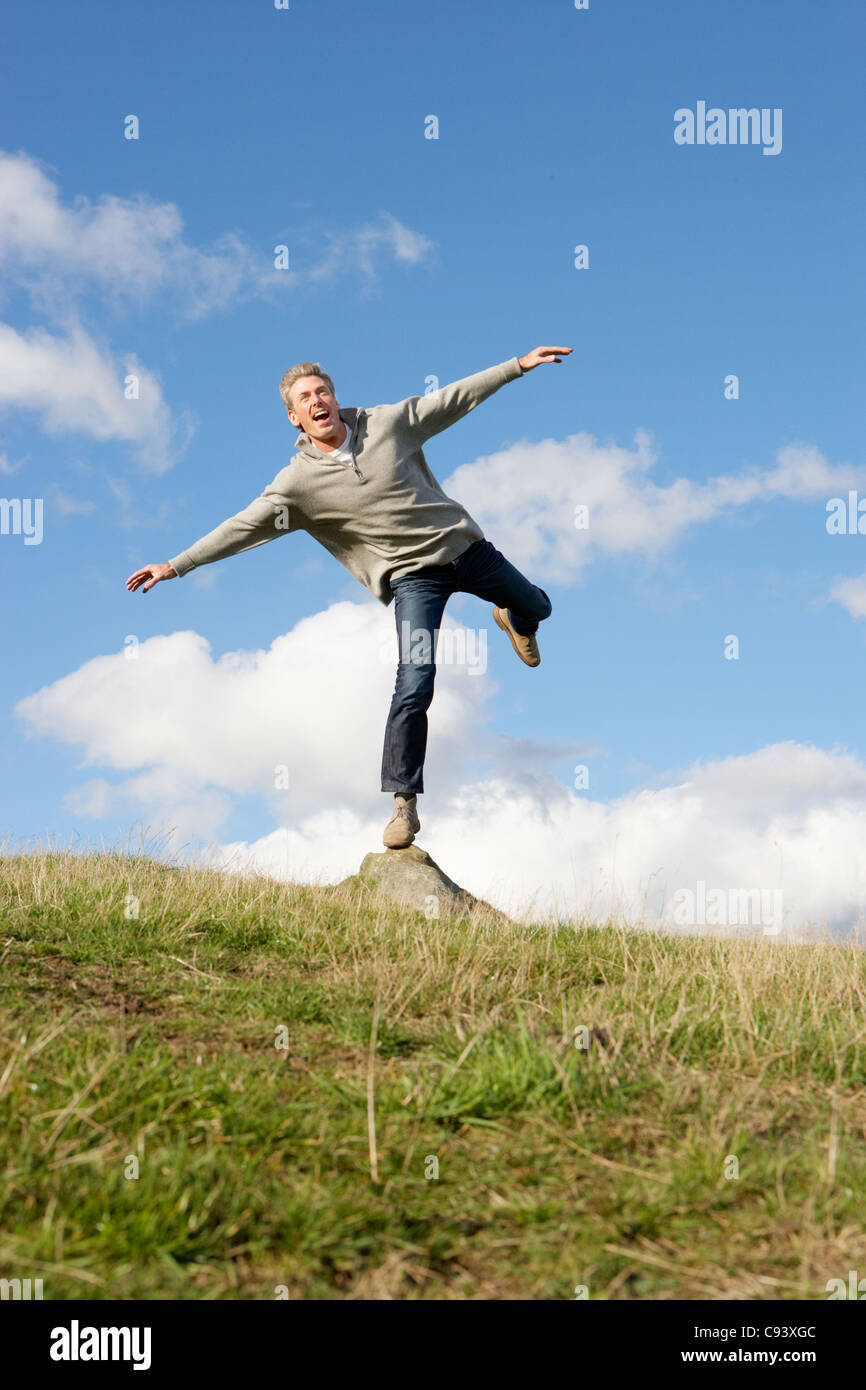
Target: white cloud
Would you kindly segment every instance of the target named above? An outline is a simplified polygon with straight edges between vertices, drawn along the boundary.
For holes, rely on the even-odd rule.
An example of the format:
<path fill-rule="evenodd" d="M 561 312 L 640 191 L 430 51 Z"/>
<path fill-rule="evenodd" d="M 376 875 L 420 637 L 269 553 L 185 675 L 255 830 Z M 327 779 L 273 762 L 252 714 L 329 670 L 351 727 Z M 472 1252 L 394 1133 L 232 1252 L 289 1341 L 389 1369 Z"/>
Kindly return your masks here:
<path fill-rule="evenodd" d="M 172 844 L 185 844 L 191 840 L 208 839 L 218 836 L 231 810 L 231 796 L 226 792 L 210 786 L 203 795 L 200 784 L 189 782 L 181 770 L 157 768 L 128 778 L 118 785 L 103 778 L 90 779 L 66 794 L 65 805 L 72 813 L 93 820 L 127 817 L 158 838 L 170 837 Z"/>
<path fill-rule="evenodd" d="M 50 491 L 50 507 L 53 512 L 62 517 L 85 515 L 92 513 L 96 508 L 96 504 L 90 500 L 73 497 L 60 488 L 52 487 Z"/>
<path fill-rule="evenodd" d="M 432 254 L 432 243 L 385 212 L 375 221 L 341 234 L 323 232 L 329 250 L 299 270 L 290 245 L 290 271 L 275 270 L 273 246 L 254 248 L 235 229 L 223 233 L 205 250 L 185 241 L 182 214 L 176 204 L 159 202 L 143 194 L 128 198 L 105 193 L 95 202 L 82 195 L 65 204 L 59 188 L 38 161 L 25 155 L 0 151 L 0 263 L 8 275 L 26 286 L 43 312 L 54 313 L 58 297 L 67 304 L 87 286 L 98 288 L 116 307 L 125 302 L 141 304 L 161 295 L 170 295 L 172 312 L 192 320 L 250 298 L 283 294 L 309 281 L 344 274 L 373 278 L 377 258 L 389 256 L 402 263 L 419 264 Z M 277 231 L 271 236 L 274 245 L 284 239 Z"/>
<path fill-rule="evenodd" d="M 386 213 L 382 216 L 382 243 L 390 247 L 398 260 L 411 264 L 421 264 L 433 255 L 434 244 L 430 239 L 406 227 L 390 214 Z"/>
<path fill-rule="evenodd" d="M 866 470 L 849 464 L 831 465 L 815 446 L 801 441 L 782 448 L 777 455 L 778 462 L 776 467 L 758 474 L 759 489 L 757 496 L 763 500 L 778 496 L 793 500 L 829 499 L 838 493 L 863 482 Z"/>
<path fill-rule="evenodd" d="M 866 573 L 862 575 L 837 582 L 830 593 L 829 599 L 844 605 L 850 616 L 857 620 L 866 617 Z"/>
<path fill-rule="evenodd" d="M 125 300 L 141 303 L 156 294 L 171 291 L 175 310 L 193 319 L 257 289 L 278 275 L 250 250 L 234 232 L 221 236 L 210 250 L 202 251 L 184 242 L 182 215 L 175 204 L 158 202 L 141 194 L 129 199 L 104 193 L 95 204 L 80 194 L 70 205 L 64 204 L 59 188 L 35 159 L 19 154 L 0 153 L 0 261 L 6 272 L 29 289 L 40 308 L 49 312 L 58 293 L 66 303 L 89 284 L 103 290 L 116 305 Z"/>
<path fill-rule="evenodd" d="M 75 671 L 20 702 L 16 709 L 31 732 L 81 746 L 86 766 L 100 765 L 127 773 L 152 769 L 181 777 L 185 799 L 219 789 L 238 795 L 256 794 L 268 798 L 275 810 L 299 819 L 330 804 L 362 810 L 377 802 L 381 753 L 385 721 L 394 682 L 397 651 L 393 612 L 376 603 L 341 602 L 299 623 L 264 651 L 228 653 L 214 661 L 207 641 L 191 631 L 142 641 L 133 660 L 124 651 L 92 659 Z M 437 743 L 439 767 L 451 778 L 464 762 L 466 731 L 482 724 L 489 682 L 455 666 L 441 665 L 430 723 Z M 275 791 L 276 767 L 289 768 L 289 792 Z M 387 662 L 378 657 L 384 643 L 391 650 Z M 458 626 L 446 618 L 446 629 Z"/>
<path fill-rule="evenodd" d="M 366 288 L 371 288 L 377 280 L 377 261 L 384 255 L 391 255 L 399 264 L 418 265 L 432 261 L 435 250 L 434 243 L 426 237 L 409 229 L 390 214 L 384 212 L 378 220 L 341 233 L 326 230 L 320 235 L 326 247 L 323 254 L 304 268 L 302 280 L 309 283 L 330 283 L 340 275 L 350 273 L 359 277 Z"/>
<path fill-rule="evenodd" d="M 695 766 L 685 778 L 659 790 L 640 789 L 605 805 L 547 778 L 545 787 L 529 790 L 504 777 L 458 786 L 450 797 L 423 798 L 420 842 L 455 881 L 520 919 L 585 917 L 602 923 L 610 917 L 634 923 L 671 922 L 676 893 L 684 888 L 698 894 L 698 883 L 726 892 L 782 891 L 784 931 L 827 924 L 850 927 L 866 909 L 866 766 L 849 756 L 785 742 L 748 755 Z M 319 814 L 253 842 L 225 845 L 213 861 L 236 868 L 255 866 L 278 876 L 327 881 L 355 872 L 364 853 L 379 846 L 382 817 L 353 818 L 331 836 L 328 818 Z"/>
<path fill-rule="evenodd" d="M 779 450 L 773 467 L 720 475 L 699 483 L 683 476 L 666 485 L 656 483 L 650 475 L 658 459 L 650 435 L 637 430 L 633 449 L 602 443 L 582 432 L 561 440 L 520 441 L 501 451 L 459 467 L 444 482 L 445 491 L 460 500 L 512 561 L 541 582 L 572 583 L 597 556 L 637 553 L 653 558 L 670 549 L 688 528 L 712 521 L 749 504 L 784 498 L 793 501 L 826 499 L 849 487 L 866 485 L 866 468 L 830 464 L 813 444 L 793 443 Z M 588 507 L 588 528 L 575 528 L 575 507 Z"/>
<path fill-rule="evenodd" d="M 47 434 L 79 433 L 101 441 L 117 440 L 130 445 L 142 466 L 159 473 L 172 465 L 183 451 L 194 428 L 194 415 L 185 411 L 177 421 L 163 398 L 158 378 L 130 353 L 113 354 L 83 326 L 82 295 L 95 293 L 116 311 L 163 302 L 174 316 L 191 320 L 254 297 L 270 297 L 348 275 L 369 289 L 383 260 L 416 266 L 431 257 L 434 244 L 389 214 L 345 232 L 301 235 L 316 248 L 306 267 L 290 246 L 292 271 L 277 271 L 273 264 L 273 247 L 253 249 L 236 230 L 223 233 L 205 250 L 184 240 L 182 214 L 175 204 L 158 202 L 142 194 L 127 199 L 106 193 L 94 202 L 81 195 L 65 203 L 59 187 L 35 158 L 0 151 L 0 267 L 6 287 L 24 287 L 38 313 L 56 327 L 22 330 L 0 323 L 0 407 L 36 412 Z M 130 373 L 139 377 L 139 398 L 126 400 L 122 379 Z M 4 454 L 0 471 L 12 471 Z"/>
<path fill-rule="evenodd" d="M 458 883 L 512 913 L 657 921 L 678 889 L 783 890 L 785 928 L 825 922 L 851 925 L 866 905 L 866 765 L 846 752 L 787 742 L 693 767 L 656 789 L 640 788 L 606 804 L 555 780 L 548 768 L 565 750 L 540 740 L 521 747 L 517 758 L 499 757 L 485 727 L 492 679 L 445 665 L 439 671 L 430 721 L 430 750 L 419 842 Z M 253 843 L 235 842 L 214 848 L 215 861 L 237 867 L 253 863 L 275 874 L 330 882 L 356 871 L 365 852 L 377 850 L 391 800 L 378 791 L 382 737 L 395 669 L 377 656 L 394 614 L 370 603 L 341 602 L 299 623 L 264 651 L 227 653 L 216 661 L 200 636 L 186 631 L 142 643 L 136 661 L 119 653 L 98 658 L 20 702 L 16 710 L 32 735 L 56 738 L 82 749 L 85 765 L 113 771 L 116 782 L 99 775 L 73 792 L 70 802 L 81 816 L 135 818 L 157 836 L 175 827 L 182 840 L 216 841 L 236 798 L 255 794 L 269 806 L 275 829 Z M 473 774 L 472 759 L 487 753 L 496 771 Z M 289 791 L 275 790 L 275 768 L 288 767 Z"/>
<path fill-rule="evenodd" d="M 77 432 L 98 440 L 116 439 L 129 443 L 144 467 L 159 473 L 171 465 L 188 442 L 193 426 L 189 415 L 175 423 L 165 402 L 158 379 L 130 354 L 123 360 L 122 373 L 80 325 L 70 321 L 65 337 L 56 335 L 41 327 L 22 334 L 0 322 L 0 407 L 37 412 L 43 429 L 49 435 Z M 139 399 L 126 399 L 123 381 L 127 373 L 138 377 Z"/>

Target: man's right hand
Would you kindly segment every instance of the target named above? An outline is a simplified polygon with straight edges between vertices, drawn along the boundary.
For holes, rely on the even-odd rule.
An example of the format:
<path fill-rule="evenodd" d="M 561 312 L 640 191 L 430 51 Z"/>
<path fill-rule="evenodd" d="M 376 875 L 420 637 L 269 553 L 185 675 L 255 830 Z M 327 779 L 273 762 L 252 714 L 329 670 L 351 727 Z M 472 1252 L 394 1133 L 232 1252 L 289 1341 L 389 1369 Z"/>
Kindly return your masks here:
<path fill-rule="evenodd" d="M 126 580 L 126 586 L 129 592 L 134 592 L 142 586 L 145 593 L 160 581 L 177 577 L 176 572 L 169 563 L 147 565 L 134 573 Z"/>

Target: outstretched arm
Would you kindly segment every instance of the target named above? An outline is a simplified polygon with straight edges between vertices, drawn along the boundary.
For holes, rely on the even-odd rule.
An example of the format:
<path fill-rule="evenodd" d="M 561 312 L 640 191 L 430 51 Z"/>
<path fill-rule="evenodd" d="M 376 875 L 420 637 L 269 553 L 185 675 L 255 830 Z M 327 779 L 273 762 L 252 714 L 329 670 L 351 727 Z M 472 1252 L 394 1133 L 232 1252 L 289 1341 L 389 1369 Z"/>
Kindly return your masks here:
<path fill-rule="evenodd" d="M 538 347 L 522 357 L 516 357 L 490 368 L 442 387 L 428 395 L 412 397 L 403 403 L 408 409 L 410 426 L 424 439 L 431 437 L 457 421 L 506 383 L 547 362 L 561 362 L 562 357 L 571 353 L 573 349 L 566 347 Z"/>
<path fill-rule="evenodd" d="M 160 581 L 183 575 L 193 568 L 254 548 L 298 528 L 299 522 L 296 508 L 289 505 L 286 499 L 268 489 L 243 510 L 224 522 L 167 563 L 146 566 L 132 574 L 126 581 L 126 588 L 132 593 L 142 586 L 144 593 Z"/>

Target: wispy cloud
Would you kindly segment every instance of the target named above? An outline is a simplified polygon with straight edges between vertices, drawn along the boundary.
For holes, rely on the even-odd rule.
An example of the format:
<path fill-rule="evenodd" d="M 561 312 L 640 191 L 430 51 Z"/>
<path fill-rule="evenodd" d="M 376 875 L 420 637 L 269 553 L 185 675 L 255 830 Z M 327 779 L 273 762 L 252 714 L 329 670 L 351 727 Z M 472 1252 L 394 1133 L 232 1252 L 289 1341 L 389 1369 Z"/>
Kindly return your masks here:
<path fill-rule="evenodd" d="M 186 241 L 182 213 L 177 204 L 157 201 L 142 193 L 128 199 L 105 192 L 95 202 L 82 195 L 65 204 L 58 185 L 34 158 L 0 151 L 0 264 L 8 280 L 26 287 L 42 314 L 54 314 L 59 303 L 67 309 L 86 290 L 98 290 L 113 307 L 165 302 L 173 315 L 192 320 L 255 297 L 271 298 L 335 276 L 359 277 L 367 285 L 376 278 L 378 264 L 389 259 L 416 266 L 431 256 L 434 244 L 386 211 L 376 220 L 343 232 L 304 233 L 302 243 L 313 248 L 306 260 L 290 253 L 290 269 L 279 270 L 274 267 L 274 246 L 284 238 L 269 230 L 264 244 L 254 246 L 238 229 L 225 230 L 205 249 Z"/>
<path fill-rule="evenodd" d="M 88 499 L 75 498 L 60 488 L 52 487 L 49 493 L 50 507 L 53 512 L 62 517 L 85 515 L 89 514 L 96 510 L 96 504 Z"/>
<path fill-rule="evenodd" d="M 846 609 L 850 616 L 856 620 L 866 618 L 866 573 L 859 576 L 848 578 L 837 582 L 830 592 L 829 597 L 830 601 L 838 602 Z"/>
<path fill-rule="evenodd" d="M 377 281 L 378 264 L 383 257 L 391 256 L 399 263 L 414 266 L 432 262 L 435 255 L 434 243 L 426 237 L 406 227 L 389 213 L 382 213 L 378 220 L 342 233 L 323 232 L 324 250 L 318 259 L 312 259 L 303 272 L 304 277 L 313 283 L 328 283 L 349 272 L 359 276 L 365 288 L 370 290 Z"/>
<path fill-rule="evenodd" d="M 369 291 L 384 263 L 417 265 L 433 256 L 433 243 L 386 212 L 376 220 L 343 232 L 304 233 L 299 240 L 310 253 L 306 264 L 290 250 L 290 270 L 274 269 L 274 246 L 254 247 L 236 229 L 221 233 L 207 249 L 187 242 L 180 208 L 140 194 L 126 199 L 106 192 L 94 201 L 81 195 L 67 202 L 46 168 L 28 155 L 0 151 L 0 269 L 6 289 L 24 289 L 36 313 L 49 324 L 22 329 L 0 323 L 0 406 L 34 412 L 48 434 L 72 433 L 129 444 L 140 465 L 158 474 L 178 460 L 196 427 L 190 411 L 173 412 L 164 398 L 157 374 L 128 352 L 114 352 L 105 342 L 105 334 L 87 326 L 95 314 L 156 307 L 175 318 L 192 321 L 252 298 L 270 298 L 348 277 Z M 137 377 L 138 393 L 135 397 L 123 385 L 129 375 Z"/>
<path fill-rule="evenodd" d="M 5 451 L 0 453 L 0 474 L 11 475 L 18 471 L 26 462 L 26 458 L 17 460 L 13 462 L 9 458 L 8 454 Z"/>

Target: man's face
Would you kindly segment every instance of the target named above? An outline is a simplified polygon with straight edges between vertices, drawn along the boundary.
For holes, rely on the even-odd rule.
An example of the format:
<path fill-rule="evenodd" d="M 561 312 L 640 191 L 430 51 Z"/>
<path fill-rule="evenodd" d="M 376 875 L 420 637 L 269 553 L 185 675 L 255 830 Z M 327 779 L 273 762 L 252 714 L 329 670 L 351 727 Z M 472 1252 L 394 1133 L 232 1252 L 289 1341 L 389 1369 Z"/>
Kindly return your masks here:
<path fill-rule="evenodd" d="M 326 382 L 320 376 L 308 376 L 297 379 L 292 389 L 291 398 L 294 409 L 289 410 L 289 417 L 295 427 L 306 432 L 312 441 L 327 439 L 340 431 L 339 404 Z"/>

